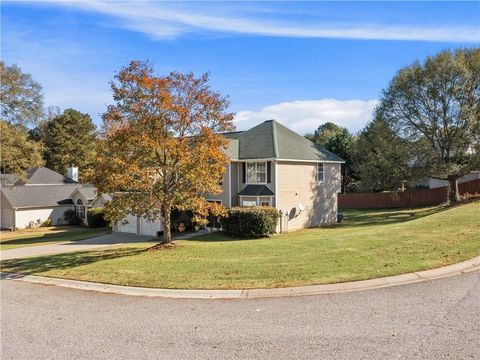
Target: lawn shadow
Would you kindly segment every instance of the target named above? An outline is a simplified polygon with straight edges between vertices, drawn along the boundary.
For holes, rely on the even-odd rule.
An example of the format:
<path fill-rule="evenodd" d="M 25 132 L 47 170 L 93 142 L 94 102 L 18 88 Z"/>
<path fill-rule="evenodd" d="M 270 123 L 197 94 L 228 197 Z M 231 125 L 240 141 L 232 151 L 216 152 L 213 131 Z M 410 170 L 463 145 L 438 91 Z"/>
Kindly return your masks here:
<path fill-rule="evenodd" d="M 451 208 L 449 205 L 441 205 L 434 207 L 419 208 L 413 209 L 409 208 L 407 209 L 403 208 L 389 209 L 352 209 L 340 210 L 339 213 L 343 213 L 345 217 L 343 223 L 334 226 L 347 227 L 351 227 L 385 225 L 397 223 L 401 223 L 418 219 L 438 213 L 442 212 Z"/>
<path fill-rule="evenodd" d="M 22 259 L 17 259 L 5 260 L 0 263 L 2 272 L 8 272 L 19 273 L 23 275 L 28 275 L 35 274 L 52 270 L 57 270 L 68 269 L 101 261 L 136 255 L 144 251 L 144 249 L 133 249 L 129 248 L 121 249 L 113 249 L 84 252 L 67 253 L 34 257 Z"/>
<path fill-rule="evenodd" d="M 229 242 L 242 241 L 261 240 L 270 239 L 267 237 L 260 237 L 262 238 L 254 237 L 235 237 L 227 235 L 223 232 L 219 231 L 219 232 L 204 234 L 186 240 L 193 242 Z"/>

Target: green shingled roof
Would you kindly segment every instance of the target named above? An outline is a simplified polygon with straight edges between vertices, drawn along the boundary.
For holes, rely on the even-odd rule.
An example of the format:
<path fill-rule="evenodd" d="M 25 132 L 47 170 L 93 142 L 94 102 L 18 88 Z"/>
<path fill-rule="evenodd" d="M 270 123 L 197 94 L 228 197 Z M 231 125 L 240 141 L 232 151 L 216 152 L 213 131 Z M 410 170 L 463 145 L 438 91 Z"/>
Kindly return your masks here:
<path fill-rule="evenodd" d="M 226 152 L 234 160 L 265 159 L 306 160 L 318 161 L 345 162 L 340 157 L 320 147 L 316 144 L 302 136 L 296 133 L 274 120 L 268 120 L 258 125 L 247 131 L 227 133 L 223 135 L 231 140 Z"/>

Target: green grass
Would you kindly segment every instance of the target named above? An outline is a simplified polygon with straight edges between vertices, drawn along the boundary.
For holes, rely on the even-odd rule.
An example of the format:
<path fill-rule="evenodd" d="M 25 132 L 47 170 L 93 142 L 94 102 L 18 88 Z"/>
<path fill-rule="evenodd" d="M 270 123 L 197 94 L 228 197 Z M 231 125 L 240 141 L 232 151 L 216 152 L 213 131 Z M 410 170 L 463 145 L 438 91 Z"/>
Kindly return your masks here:
<path fill-rule="evenodd" d="M 20 230 L 12 232 L 2 232 L 0 238 L 0 250 L 5 250 L 23 247 L 42 245 L 70 241 L 82 240 L 107 233 L 109 231 L 105 229 L 90 229 L 78 227 L 63 226 L 61 227 L 55 227 L 39 228 L 24 230 Z"/>
<path fill-rule="evenodd" d="M 404 273 L 443 266 L 471 258 L 480 254 L 480 201 L 449 209 L 433 208 L 410 210 L 365 210 L 345 211 L 345 224 L 324 228 L 308 229 L 280 235 L 267 239 L 242 240 L 229 238 L 219 233 L 206 235 L 187 241 L 179 241 L 177 247 L 156 251 L 143 251 L 152 244 L 140 244 L 101 251 L 57 255 L 2 262 L 2 270 L 22 273 L 125 285 L 170 288 L 222 289 L 239 288 L 280 287 L 341 282 L 373 278 Z"/>

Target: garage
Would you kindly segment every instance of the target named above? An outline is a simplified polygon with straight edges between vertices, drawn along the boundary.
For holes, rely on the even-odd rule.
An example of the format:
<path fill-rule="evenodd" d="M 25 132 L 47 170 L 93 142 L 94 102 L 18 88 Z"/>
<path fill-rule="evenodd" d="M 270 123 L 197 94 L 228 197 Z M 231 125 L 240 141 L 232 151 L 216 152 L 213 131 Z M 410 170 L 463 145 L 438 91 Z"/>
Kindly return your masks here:
<path fill-rule="evenodd" d="M 123 225 L 122 222 L 118 222 L 117 229 L 118 232 L 122 232 L 131 233 L 142 235 L 157 236 L 157 232 L 163 230 L 162 222 L 160 221 L 151 222 L 147 221 L 144 217 L 138 217 L 134 215 L 129 214 L 125 219 L 129 222 Z"/>

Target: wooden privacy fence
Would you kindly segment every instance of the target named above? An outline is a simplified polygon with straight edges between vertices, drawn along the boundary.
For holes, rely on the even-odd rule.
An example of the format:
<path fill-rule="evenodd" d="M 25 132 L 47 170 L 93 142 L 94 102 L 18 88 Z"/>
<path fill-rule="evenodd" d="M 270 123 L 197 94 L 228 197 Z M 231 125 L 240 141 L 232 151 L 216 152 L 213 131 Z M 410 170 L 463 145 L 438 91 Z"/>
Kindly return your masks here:
<path fill-rule="evenodd" d="M 390 208 L 417 207 L 441 204 L 447 201 L 448 197 L 448 187 L 429 189 L 412 191 L 396 192 L 366 193 L 356 193 L 338 194 L 338 208 L 343 209 L 368 208 Z M 462 195 L 467 193 L 471 194 L 480 193 L 480 179 L 475 180 L 459 184 L 459 191 Z"/>

